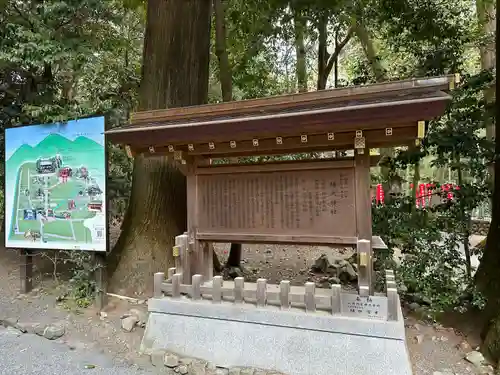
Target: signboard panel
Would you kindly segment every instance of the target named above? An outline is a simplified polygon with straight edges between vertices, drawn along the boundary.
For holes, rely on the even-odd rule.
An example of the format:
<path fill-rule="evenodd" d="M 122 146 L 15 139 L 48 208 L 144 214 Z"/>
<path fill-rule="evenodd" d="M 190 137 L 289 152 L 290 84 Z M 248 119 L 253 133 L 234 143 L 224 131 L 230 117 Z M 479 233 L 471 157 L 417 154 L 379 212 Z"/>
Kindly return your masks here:
<path fill-rule="evenodd" d="M 279 171 L 267 172 L 205 175 L 198 176 L 198 231 L 204 233 L 259 234 L 276 234 L 317 236 L 356 236 L 356 225 L 354 203 L 355 199 L 354 188 L 354 168 L 339 168 L 324 170 Z"/>
<path fill-rule="evenodd" d="M 16 248 L 107 251 L 106 204 L 106 163 L 104 133 L 104 117 L 95 117 L 54 124 L 35 125 L 9 128 L 5 130 L 5 246 Z"/>
<path fill-rule="evenodd" d="M 388 299 L 384 296 L 360 296 L 356 294 L 341 293 L 341 314 L 347 316 L 370 318 L 374 319 L 387 320 L 388 316 Z"/>

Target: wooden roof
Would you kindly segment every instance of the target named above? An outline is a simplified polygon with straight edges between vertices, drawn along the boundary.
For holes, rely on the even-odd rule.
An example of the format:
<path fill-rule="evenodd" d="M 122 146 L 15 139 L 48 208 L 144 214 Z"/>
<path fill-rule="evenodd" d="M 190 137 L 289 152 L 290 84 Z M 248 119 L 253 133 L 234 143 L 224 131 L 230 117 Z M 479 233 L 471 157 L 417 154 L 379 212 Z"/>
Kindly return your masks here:
<path fill-rule="evenodd" d="M 309 150 L 334 149 L 353 145 L 353 135 L 360 130 L 364 132 L 369 147 L 375 147 L 406 144 L 417 137 L 417 122 L 430 120 L 440 116 L 451 98 L 444 92 L 453 87 L 457 79 L 453 74 L 448 76 L 407 80 L 263 98 L 206 105 L 132 113 L 130 125 L 109 130 L 105 133 L 109 141 L 128 145 L 136 152 L 153 152 L 157 153 L 181 150 L 191 154 L 234 154 L 241 155 L 280 148 L 305 148 Z M 391 128 L 391 136 L 387 137 L 386 128 Z M 305 135 L 309 138 L 305 143 L 301 137 Z"/>

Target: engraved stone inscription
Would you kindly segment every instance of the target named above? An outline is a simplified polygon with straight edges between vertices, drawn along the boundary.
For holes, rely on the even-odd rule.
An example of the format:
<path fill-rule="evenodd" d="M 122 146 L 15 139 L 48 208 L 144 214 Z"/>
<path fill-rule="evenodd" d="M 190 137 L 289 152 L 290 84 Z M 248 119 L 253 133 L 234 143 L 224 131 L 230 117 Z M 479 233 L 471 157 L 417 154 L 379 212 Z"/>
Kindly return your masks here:
<path fill-rule="evenodd" d="M 354 203 L 354 170 L 350 168 L 339 169 L 254 173 L 216 174 L 198 176 L 198 231 L 205 233 L 262 234 L 292 234 L 335 236 L 356 236 L 356 227 Z"/>
<path fill-rule="evenodd" d="M 351 316 L 362 317 L 386 320 L 388 316 L 387 307 L 388 301 L 386 296 L 361 296 L 354 294 L 342 293 L 341 298 L 341 311 L 342 315 Z"/>

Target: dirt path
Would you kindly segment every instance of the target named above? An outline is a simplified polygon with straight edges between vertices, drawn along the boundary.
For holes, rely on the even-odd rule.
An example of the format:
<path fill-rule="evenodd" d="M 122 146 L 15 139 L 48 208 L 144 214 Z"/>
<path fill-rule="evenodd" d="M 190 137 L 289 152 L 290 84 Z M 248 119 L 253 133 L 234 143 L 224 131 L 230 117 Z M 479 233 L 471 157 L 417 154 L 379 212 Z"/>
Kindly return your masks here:
<path fill-rule="evenodd" d="M 68 311 L 57 299 L 60 290 L 51 282 L 46 280 L 30 294 L 26 296 L 19 296 L 18 292 L 19 280 L 17 253 L 1 250 L 0 255 L 0 317 L 17 317 L 19 321 L 28 323 L 37 322 L 49 323 L 54 322 L 64 322 L 66 333 L 59 341 L 76 350 L 92 349 L 113 357 L 117 363 L 129 366 L 148 368 L 151 364 L 137 353 L 144 329 L 138 327 L 130 333 L 121 330 L 121 316 L 134 307 L 146 313 L 146 304 L 132 305 L 125 301 L 112 299 L 103 314 L 99 314 L 91 308 Z M 415 375 L 471 375 L 480 373 L 477 368 L 464 359 L 465 354 L 473 349 L 463 341 L 470 340 L 473 347 L 478 343 L 473 336 L 467 338 L 451 329 L 419 322 L 412 318 L 406 318 L 408 345 L 414 368 Z M 331 249 L 327 247 L 307 247 L 272 245 L 268 246 L 246 245 L 243 252 L 244 266 L 256 277 L 263 277 L 274 283 L 287 279 L 296 284 L 301 284 L 310 279 L 309 268 L 322 253 L 327 252 L 332 255 L 346 257 L 351 255 L 352 249 Z M 228 246 L 221 245 L 215 249 L 223 262 L 227 254 Z"/>

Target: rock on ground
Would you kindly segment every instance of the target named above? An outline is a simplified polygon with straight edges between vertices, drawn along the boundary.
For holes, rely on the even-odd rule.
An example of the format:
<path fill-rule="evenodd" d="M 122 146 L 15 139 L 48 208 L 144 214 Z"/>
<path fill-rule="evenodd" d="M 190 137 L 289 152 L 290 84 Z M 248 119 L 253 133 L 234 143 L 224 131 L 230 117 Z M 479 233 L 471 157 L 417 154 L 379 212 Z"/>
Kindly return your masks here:
<path fill-rule="evenodd" d="M 131 332 L 139 321 L 138 317 L 133 315 L 123 318 L 121 321 L 121 326 L 123 330 L 127 332 Z"/>

